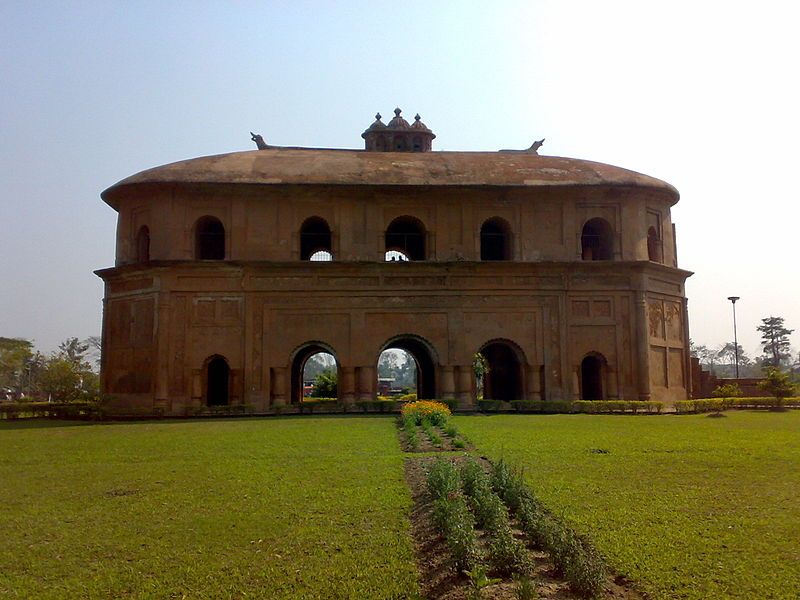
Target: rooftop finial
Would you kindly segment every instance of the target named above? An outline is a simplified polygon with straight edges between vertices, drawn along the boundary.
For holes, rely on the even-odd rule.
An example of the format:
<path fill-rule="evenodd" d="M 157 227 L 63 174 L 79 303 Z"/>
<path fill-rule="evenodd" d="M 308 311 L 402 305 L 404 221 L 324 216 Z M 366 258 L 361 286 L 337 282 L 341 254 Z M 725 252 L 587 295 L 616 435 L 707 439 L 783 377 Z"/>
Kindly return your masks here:
<path fill-rule="evenodd" d="M 375 116 L 376 121 L 379 121 L 382 117 L 380 113 L 378 111 Z"/>
<path fill-rule="evenodd" d="M 414 118 L 415 118 L 415 122 L 416 120 L 417 122 L 421 120 L 421 116 L 417 113 Z"/>
<path fill-rule="evenodd" d="M 402 112 L 400 108 L 396 108 L 394 111 L 396 117 L 399 117 L 401 113 Z"/>

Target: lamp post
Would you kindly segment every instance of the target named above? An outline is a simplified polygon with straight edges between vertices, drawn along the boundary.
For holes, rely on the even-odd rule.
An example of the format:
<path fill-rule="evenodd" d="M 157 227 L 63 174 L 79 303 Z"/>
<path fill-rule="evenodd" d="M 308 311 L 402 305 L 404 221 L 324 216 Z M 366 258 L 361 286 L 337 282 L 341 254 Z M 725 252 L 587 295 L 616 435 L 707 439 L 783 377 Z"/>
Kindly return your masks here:
<path fill-rule="evenodd" d="M 735 302 L 741 298 L 735 296 L 731 296 L 727 299 L 732 302 L 733 315 L 734 337 L 735 363 L 735 369 L 736 379 L 739 380 L 739 365 L 738 348 L 738 344 L 736 322 Z"/>

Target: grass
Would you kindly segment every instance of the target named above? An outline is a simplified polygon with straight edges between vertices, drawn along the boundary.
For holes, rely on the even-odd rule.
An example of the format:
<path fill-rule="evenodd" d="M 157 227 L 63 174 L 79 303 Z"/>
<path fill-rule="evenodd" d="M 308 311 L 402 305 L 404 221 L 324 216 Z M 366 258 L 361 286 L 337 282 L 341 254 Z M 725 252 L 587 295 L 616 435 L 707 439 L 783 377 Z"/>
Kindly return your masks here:
<path fill-rule="evenodd" d="M 408 521 L 411 499 L 403 483 L 402 462 L 391 417 L 301 418 L 75 425 L 41 422 L 0 423 L 0 597 L 7 598 L 182 598 L 411 598 L 418 592 Z"/>
<path fill-rule="evenodd" d="M 701 416 L 625 417 L 583 415 L 455 417 L 456 425 L 484 452 L 525 467 L 526 478 L 545 505 L 562 516 L 580 532 L 588 534 L 616 571 L 631 578 L 653 599 L 758 598 L 797 599 L 800 588 L 800 411 L 776 414 L 736 411 L 719 420 Z"/>

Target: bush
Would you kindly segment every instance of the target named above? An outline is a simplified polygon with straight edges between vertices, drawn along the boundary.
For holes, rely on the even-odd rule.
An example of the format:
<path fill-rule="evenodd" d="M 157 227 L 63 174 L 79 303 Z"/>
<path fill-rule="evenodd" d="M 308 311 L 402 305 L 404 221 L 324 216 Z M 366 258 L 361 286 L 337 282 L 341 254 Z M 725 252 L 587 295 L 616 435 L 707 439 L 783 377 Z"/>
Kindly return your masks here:
<path fill-rule="evenodd" d="M 640 413 L 661 413 L 664 406 L 663 402 L 657 401 L 641 401 L 609 400 L 605 401 L 597 400 L 577 400 L 572 403 L 573 411 L 578 413 L 597 414 L 624 413 L 630 412 L 635 414 Z"/>
<path fill-rule="evenodd" d="M 417 425 L 422 424 L 423 419 L 427 419 L 432 425 L 439 426 L 444 426 L 451 413 L 450 409 L 443 403 L 436 401 L 431 401 L 423 400 L 405 404 L 401 410 L 402 417 L 413 416 Z"/>
<path fill-rule="evenodd" d="M 460 491 L 460 481 L 458 472 L 456 468 L 450 461 L 443 459 L 438 459 L 430 467 L 427 474 L 427 484 L 429 493 L 435 498 L 442 498 Z"/>
<path fill-rule="evenodd" d="M 502 401 L 498 400 L 485 400 L 478 400 L 477 404 L 480 412 L 497 412 L 501 409 Z"/>
<path fill-rule="evenodd" d="M 743 393 L 738 384 L 739 383 L 729 383 L 727 384 L 717 386 L 711 393 L 712 398 L 735 398 L 743 396 Z"/>
<path fill-rule="evenodd" d="M 411 393 L 407 394 L 404 394 L 397 399 L 401 402 L 408 402 L 415 401 L 418 399 L 416 393 Z"/>
<path fill-rule="evenodd" d="M 544 413 L 552 414 L 559 413 L 572 413 L 572 401 L 536 400 L 515 400 L 510 403 L 516 411 L 521 412 Z"/>

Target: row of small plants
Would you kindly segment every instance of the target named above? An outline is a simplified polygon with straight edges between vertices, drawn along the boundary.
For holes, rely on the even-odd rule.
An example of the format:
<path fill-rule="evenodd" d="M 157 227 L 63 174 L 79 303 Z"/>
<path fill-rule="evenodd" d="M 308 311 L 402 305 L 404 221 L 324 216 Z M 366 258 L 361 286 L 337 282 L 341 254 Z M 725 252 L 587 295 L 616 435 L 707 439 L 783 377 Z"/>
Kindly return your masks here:
<path fill-rule="evenodd" d="M 427 486 L 434 503 L 433 516 L 434 525 L 446 541 L 454 567 L 474 579 L 474 574 L 488 567 L 490 573 L 504 577 L 513 576 L 517 584 L 517 597 L 533 597 L 533 590 L 529 579 L 532 563 L 526 545 L 514 535 L 511 519 L 515 518 L 529 546 L 549 552 L 559 574 L 568 582 L 571 589 L 585 598 L 599 597 L 609 576 L 604 562 L 590 542 L 577 534 L 545 509 L 524 483 L 520 472 L 513 471 L 504 460 L 492 464 L 490 476 L 475 459 L 468 459 L 459 470 L 450 460 L 438 459 L 428 469 Z M 478 528 L 486 533 L 487 544 L 481 545 Z"/>
<path fill-rule="evenodd" d="M 456 428 L 449 420 L 451 413 L 450 409 L 444 404 L 434 401 L 418 401 L 405 404 L 401 410 L 400 425 L 406 436 L 407 442 L 412 452 L 420 451 L 419 427 L 433 446 L 441 449 L 443 445 L 442 434 L 449 439 L 452 446 L 457 449 L 465 448 L 465 441 Z"/>
<path fill-rule="evenodd" d="M 689 414 L 713 412 L 719 412 L 731 409 L 766 409 L 786 407 L 800 408 L 800 398 L 751 397 L 747 398 L 717 398 L 675 401 L 675 411 L 680 414 Z"/>

